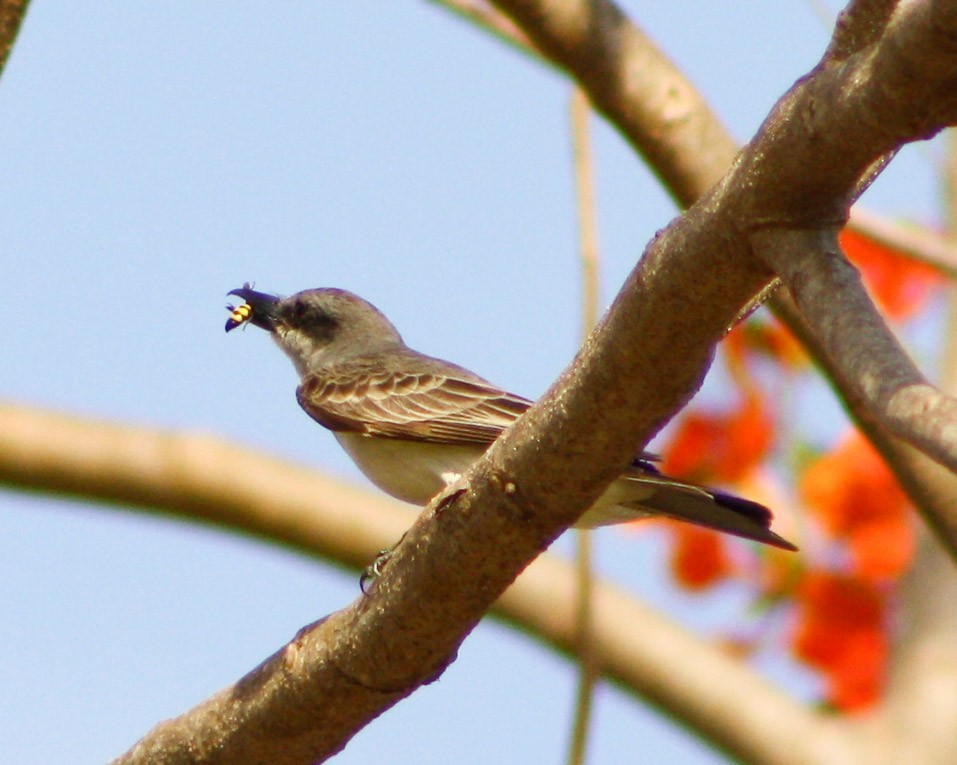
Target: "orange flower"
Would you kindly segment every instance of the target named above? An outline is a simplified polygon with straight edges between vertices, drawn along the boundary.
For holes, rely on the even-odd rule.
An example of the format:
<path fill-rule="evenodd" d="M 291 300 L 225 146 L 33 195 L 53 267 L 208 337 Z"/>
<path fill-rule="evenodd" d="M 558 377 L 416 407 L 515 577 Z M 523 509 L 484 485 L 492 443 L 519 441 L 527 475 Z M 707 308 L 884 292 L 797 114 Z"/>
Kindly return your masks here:
<path fill-rule="evenodd" d="M 676 582 L 685 589 L 692 591 L 701 591 L 709 588 L 731 574 L 734 568 L 725 546 L 723 537 L 718 533 L 710 530 L 684 523 L 673 523 L 672 527 L 674 542 L 671 548 L 670 568 Z"/>
<path fill-rule="evenodd" d="M 860 576 L 877 581 L 895 578 L 905 570 L 913 555 L 915 543 L 913 530 L 908 514 L 908 499 L 875 449 L 856 431 L 851 431 L 832 452 L 819 458 L 808 467 L 801 478 L 799 489 L 805 501 L 832 538 L 847 541 L 853 570 Z"/>
<path fill-rule="evenodd" d="M 714 414 L 696 411 L 684 417 L 665 452 L 663 469 L 667 473 L 706 483 L 732 483 L 739 480 L 765 458 L 772 444 L 774 435 L 774 422 L 771 414 L 757 394 L 749 393 L 735 410 L 725 414 Z"/>
<path fill-rule="evenodd" d="M 809 572 L 796 591 L 797 623 L 793 644 L 794 654 L 809 665 L 821 671 L 827 679 L 828 700 L 838 708 L 845 711 L 862 710 L 875 702 L 880 695 L 888 651 L 886 634 L 886 605 L 883 593 L 872 583 L 825 572 Z"/>
<path fill-rule="evenodd" d="M 898 252 L 882 245 L 856 231 L 844 228 L 839 237 L 841 246 L 848 257 L 859 269 L 875 300 L 891 318 L 902 320 L 910 317 L 923 305 L 932 289 L 942 282 L 940 274 L 932 267 L 903 256 Z"/>

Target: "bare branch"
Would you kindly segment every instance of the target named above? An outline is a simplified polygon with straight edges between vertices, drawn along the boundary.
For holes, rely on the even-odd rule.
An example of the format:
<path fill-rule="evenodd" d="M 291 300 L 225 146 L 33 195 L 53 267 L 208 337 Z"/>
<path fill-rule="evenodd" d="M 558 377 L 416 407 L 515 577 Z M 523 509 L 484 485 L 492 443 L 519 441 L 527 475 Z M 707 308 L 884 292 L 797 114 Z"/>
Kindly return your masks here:
<path fill-rule="evenodd" d="M 901 584 L 898 623 L 885 703 L 868 727 L 868 739 L 887 761 L 911 759 L 929 765 L 948 765 L 957 759 L 957 742 L 950 733 L 957 727 L 957 622 L 957 611 L 950 606 L 957 597 L 957 572 L 934 539 L 923 533 L 914 564 Z M 951 508 L 957 503 L 957 478 L 911 448 L 900 445 L 901 459 L 913 462 L 906 471 L 916 479 L 924 502 L 935 502 Z M 951 394 L 957 392 L 957 295 L 951 284 L 948 297 L 947 324 L 943 332 L 944 346 L 940 376 L 941 388 Z M 950 130 L 946 160 L 943 167 L 944 213 L 951 241 L 957 237 L 957 200 L 953 193 L 957 179 L 957 136 Z"/>
<path fill-rule="evenodd" d="M 950 3 L 907 3 L 894 17 L 882 42 L 840 64 L 823 66 L 796 84 L 777 104 L 740 158 L 735 172 L 726 182 L 741 184 L 752 192 L 745 219 L 752 228 L 816 228 L 842 226 L 862 180 L 876 163 L 903 143 L 930 137 L 957 119 L 957 60 L 950 35 L 957 33 L 957 15 Z"/>
<path fill-rule="evenodd" d="M 319 476 L 314 471 L 224 443 L 220 439 L 111 424 L 0 403 L 0 482 L 15 488 L 109 503 L 124 508 L 154 508 L 166 513 L 265 538 L 311 554 L 319 554 L 358 569 L 367 564 L 377 551 L 400 536 L 415 514 L 398 512 L 396 503 L 339 481 Z M 342 507 L 362 507 L 362 513 L 342 513 Z"/>
<path fill-rule="evenodd" d="M 325 477 L 303 467 L 267 457 L 209 437 L 118 426 L 21 407 L 0 404 L 0 481 L 21 489 L 50 492 L 180 516 L 243 531 L 358 570 L 378 551 L 395 540 L 415 515 L 402 504 Z M 842 762 L 826 753 L 844 751 L 838 731 L 758 678 L 747 667 L 619 591 L 599 583 L 595 592 L 592 635 L 597 661 L 604 675 L 707 735 L 715 734 L 727 750 L 763 762 L 794 762 L 766 758 L 785 740 L 801 754 L 800 762 Z M 189 741 L 202 749 L 211 734 L 222 744 L 226 725 L 237 725 L 229 740 L 259 753 L 265 739 L 279 735 L 275 719 L 288 720 L 288 726 L 313 726 L 285 705 L 311 709 L 305 700 L 337 688 L 347 695 L 336 703 L 346 705 L 362 691 L 337 684 L 344 678 L 321 672 L 308 661 L 329 638 L 331 625 L 309 629 L 229 691 L 217 695 L 198 710 L 158 729 L 128 761 L 162 762 L 161 750 L 175 762 L 175 742 Z M 543 554 L 495 604 L 496 614 L 568 655 L 577 651 L 576 574 L 567 563 Z M 236 765 L 255 760 L 234 752 Z M 239 725 L 252 725 L 256 732 L 240 733 Z M 259 712 L 242 712 L 247 701 Z M 338 613 L 331 623 L 340 625 L 345 616 Z M 292 696 L 292 687 L 300 688 L 305 696 Z M 777 720 L 773 726 L 766 724 L 768 714 Z M 259 742 L 254 744 L 242 737 L 248 734 Z M 739 689 L 729 697 L 727 687 Z M 315 662 L 331 660 L 323 654 Z"/>
<path fill-rule="evenodd" d="M 957 470 L 957 402 L 935 390 L 926 382 L 900 348 L 866 294 L 854 269 L 845 261 L 836 244 L 836 232 L 860 183 L 874 163 L 902 142 L 928 136 L 957 118 L 957 54 L 948 35 L 957 35 L 957 14 L 951 4 L 909 4 L 893 17 L 880 44 L 838 66 L 825 67 L 797 84 L 777 105 L 727 181 L 751 195 L 744 203 L 749 210 L 738 220 L 752 228 L 751 243 L 756 254 L 769 264 L 788 287 L 797 305 L 842 368 L 841 379 L 852 385 L 887 429 L 949 467 Z M 950 524 L 941 518 L 937 529 Z"/>
<path fill-rule="evenodd" d="M 948 547 L 949 564 L 941 545 L 924 531 L 915 564 L 904 580 L 899 604 L 900 608 L 888 688 L 882 705 L 858 732 L 865 760 L 893 762 L 908 758 L 923 763 L 953 763 L 955 742 L 951 733 L 957 721 L 957 699 L 955 679 L 957 659 L 953 637 L 957 623 L 957 612 L 949 606 L 957 589 L 957 574 L 953 566 L 957 550 Z M 914 504 L 931 523 L 954 522 L 953 508 L 957 502 L 957 477 L 910 446 L 887 434 L 872 418 L 864 401 L 847 392 L 854 386 L 836 383 L 841 373 L 830 352 L 815 335 L 784 289 L 772 297 L 772 307 L 812 353 L 859 427 L 880 452 Z M 944 541 L 954 538 L 957 528 L 938 529 L 937 538 Z"/>
<path fill-rule="evenodd" d="M 835 233 L 816 230 L 775 231 L 757 232 L 752 238 L 758 251 L 781 265 L 781 279 L 788 285 L 798 309 L 812 327 L 836 368 L 835 377 L 862 402 L 872 417 L 890 432 L 915 445 L 930 456 L 953 470 L 957 470 L 957 401 L 941 393 L 928 383 L 910 361 L 863 289 L 858 272 L 839 251 Z M 939 518 L 940 526 L 957 531 L 956 515 L 951 519 Z M 957 543 L 956 535 L 946 542 L 952 547 Z"/>
<path fill-rule="evenodd" d="M 776 315 L 786 323 L 812 355 L 859 427 L 880 452 L 910 498 L 933 528 L 951 556 L 957 563 L 957 546 L 952 543 L 957 537 L 957 515 L 954 510 L 957 493 L 957 477 L 902 441 L 889 435 L 874 417 L 868 401 L 858 393 L 858 387 L 844 379 L 845 369 L 839 358 L 842 351 L 829 346 L 826 339 L 819 337 L 796 305 L 787 290 L 781 290 L 772 299 L 771 303 Z"/>

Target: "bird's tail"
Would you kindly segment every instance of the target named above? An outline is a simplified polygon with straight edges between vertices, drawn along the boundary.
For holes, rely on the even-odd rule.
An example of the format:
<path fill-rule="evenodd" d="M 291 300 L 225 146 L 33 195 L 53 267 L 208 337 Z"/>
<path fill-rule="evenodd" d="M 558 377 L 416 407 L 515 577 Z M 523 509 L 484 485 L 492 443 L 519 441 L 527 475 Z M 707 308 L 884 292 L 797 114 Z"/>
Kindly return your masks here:
<path fill-rule="evenodd" d="M 584 527 L 596 526 L 648 517 L 666 517 L 694 524 L 794 552 L 798 548 L 769 529 L 773 515 L 765 505 L 728 493 L 676 480 L 660 474 L 652 466 L 638 466 L 618 480 L 619 492 L 624 495 L 614 506 L 598 507 L 588 511 L 577 524 Z M 638 498 L 626 498 L 630 492 Z M 635 488 L 633 492 L 626 490 L 629 485 Z"/>

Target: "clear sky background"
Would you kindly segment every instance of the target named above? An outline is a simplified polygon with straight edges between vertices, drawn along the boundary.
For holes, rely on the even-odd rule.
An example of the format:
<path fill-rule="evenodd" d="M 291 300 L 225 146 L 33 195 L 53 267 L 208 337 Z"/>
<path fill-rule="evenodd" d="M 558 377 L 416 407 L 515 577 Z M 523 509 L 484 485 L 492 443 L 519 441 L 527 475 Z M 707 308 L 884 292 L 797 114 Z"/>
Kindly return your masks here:
<path fill-rule="evenodd" d="M 287 293 L 319 285 L 349 288 L 381 307 L 413 347 L 463 364 L 518 393 L 538 396 L 570 360 L 578 343 L 578 267 L 566 81 L 426 2 L 321 1 L 303 2 L 34 2 L 0 85 L 0 206 L 2 307 L 0 397 L 98 417 L 215 434 L 362 480 L 335 443 L 296 406 L 294 370 L 261 332 L 223 334 L 225 293 L 248 280 L 264 291 Z M 241 676 L 312 621 L 357 596 L 357 576 L 261 543 L 144 515 L 7 492 L 0 493 L 0 761 L 8 763 L 98 763 L 122 753 L 159 720 L 180 713 Z M 562 659 L 489 621 L 474 632 L 447 673 L 359 733 L 338 763 L 562 762 L 573 705 L 574 676 Z M 668 0 L 624 3 L 627 10 L 699 86 L 739 140 L 747 140 L 778 96 L 818 60 L 830 33 L 809 2 Z M 648 172 L 610 128 L 594 122 L 605 305 L 650 239 L 677 212 Z M 662 572 L 661 537 L 604 530 L 597 535 L 599 569 L 688 624 L 708 631 L 734 621 L 746 594 L 727 590 L 703 600 L 674 593 Z M 724 762 L 720 756 L 629 696 L 601 687 L 590 762 Z M 866 204 L 886 213 L 926 221 L 937 217 L 931 151 L 906 151 L 868 194 Z M 816 679 L 773 657 L 764 657 L 761 669 L 807 698 L 815 698 Z M 823 433 L 834 424 L 837 408 L 822 396 L 812 406 Z M 721 397 L 720 379 L 702 395 Z"/>

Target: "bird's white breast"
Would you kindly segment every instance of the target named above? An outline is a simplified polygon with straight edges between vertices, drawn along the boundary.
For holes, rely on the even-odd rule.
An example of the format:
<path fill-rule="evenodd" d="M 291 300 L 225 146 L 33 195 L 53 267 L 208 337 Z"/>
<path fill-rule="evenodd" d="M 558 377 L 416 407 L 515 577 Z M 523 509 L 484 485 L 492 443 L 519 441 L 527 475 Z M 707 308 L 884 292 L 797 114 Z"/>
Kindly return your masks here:
<path fill-rule="evenodd" d="M 340 444 L 370 481 L 383 491 L 398 499 L 418 505 L 424 505 L 467 470 L 484 452 L 482 446 L 443 445 L 339 432 L 334 434 Z M 587 528 L 636 520 L 656 514 L 640 506 L 640 502 L 648 498 L 659 487 L 655 481 L 647 483 L 624 476 L 612 483 L 603 495 L 582 517 L 575 526 Z"/>
<path fill-rule="evenodd" d="M 333 434 L 363 473 L 379 488 L 395 498 L 418 505 L 424 505 L 470 467 L 484 451 L 480 446 L 465 446 L 436 444 L 385 438 L 340 432 Z"/>

